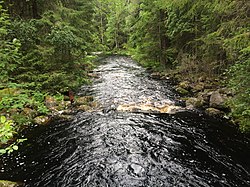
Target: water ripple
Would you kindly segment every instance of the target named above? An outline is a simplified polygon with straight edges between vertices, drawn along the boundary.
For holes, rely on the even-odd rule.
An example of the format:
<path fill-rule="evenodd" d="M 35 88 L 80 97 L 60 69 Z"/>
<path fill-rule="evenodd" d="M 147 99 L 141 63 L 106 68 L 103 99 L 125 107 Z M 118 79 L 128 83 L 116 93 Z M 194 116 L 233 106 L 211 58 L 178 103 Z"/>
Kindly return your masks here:
<path fill-rule="evenodd" d="M 101 187 L 136 187 L 171 186 L 180 187 L 241 186 L 250 186 L 250 146 L 249 139 L 240 134 L 225 121 L 214 119 L 199 113 L 185 111 L 174 115 L 164 114 L 120 113 L 115 111 L 104 113 L 100 112 L 84 113 L 77 113 L 71 122 L 57 121 L 48 126 L 31 128 L 26 135 L 30 139 L 20 147 L 20 151 L 2 158 L 0 164 L 0 179 L 6 179 L 25 182 L 25 187 Z M 126 103 L 141 102 L 159 102 L 163 101 L 175 103 L 176 97 L 170 84 L 148 78 L 145 71 L 129 58 L 125 57 L 110 57 L 105 59 L 106 63 L 98 67 L 95 71 L 100 77 L 89 90 L 103 106 L 104 109 Z"/>

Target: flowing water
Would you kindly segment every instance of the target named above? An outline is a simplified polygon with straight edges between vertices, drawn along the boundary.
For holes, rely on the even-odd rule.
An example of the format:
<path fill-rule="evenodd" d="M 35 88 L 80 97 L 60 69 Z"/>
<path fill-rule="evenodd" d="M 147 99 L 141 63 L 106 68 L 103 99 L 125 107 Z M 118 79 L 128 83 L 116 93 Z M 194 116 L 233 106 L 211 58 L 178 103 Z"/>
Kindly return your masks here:
<path fill-rule="evenodd" d="M 72 121 L 55 121 L 48 126 L 33 127 L 24 134 L 29 138 L 20 148 L 20 150 L 12 155 L 3 157 L 0 163 L 0 179 L 5 179 L 24 182 L 26 187 L 107 187 L 155 187 L 166 186 L 173 187 L 178 186 L 182 187 L 191 186 L 199 187 L 218 186 L 240 186 L 245 187 L 250 186 L 250 146 L 249 139 L 238 132 L 224 120 L 211 118 L 198 111 L 186 111 L 173 114 L 153 114 L 125 112 L 119 112 L 115 110 L 119 104 L 150 102 L 158 103 L 165 102 L 174 104 L 178 102 L 177 97 L 172 90 L 172 84 L 168 81 L 161 81 L 150 78 L 145 71 L 129 58 L 116 56 L 104 59 L 102 64 L 94 72 L 99 76 L 91 87 L 84 87 L 79 91 L 79 95 L 91 92 L 102 106 L 102 110 L 90 112 L 77 112 Z"/>

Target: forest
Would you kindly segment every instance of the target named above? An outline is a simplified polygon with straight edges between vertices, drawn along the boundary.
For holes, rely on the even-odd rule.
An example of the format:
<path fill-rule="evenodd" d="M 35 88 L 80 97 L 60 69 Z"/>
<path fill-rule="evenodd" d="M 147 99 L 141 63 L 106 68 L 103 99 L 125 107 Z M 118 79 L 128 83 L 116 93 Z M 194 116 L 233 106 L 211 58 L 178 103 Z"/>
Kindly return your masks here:
<path fill-rule="evenodd" d="M 125 54 L 130 56 L 145 67 L 154 71 L 172 72 L 176 76 L 180 75 L 191 82 L 197 82 L 202 77 L 211 80 L 218 80 L 218 84 L 231 90 L 233 96 L 226 102 L 230 109 L 230 116 L 236 124 L 240 124 L 240 130 L 246 133 L 250 131 L 250 0 L 244 0 L 144 0 L 17 0 L 6 0 L 0 2 L 0 106 L 1 113 L 0 134 L 0 146 L 5 147 L 0 154 L 18 149 L 18 143 L 25 141 L 21 138 L 15 142 L 8 143 L 24 126 L 31 125 L 33 116 L 49 114 L 49 111 L 44 102 L 47 95 L 58 99 L 62 98 L 62 93 L 70 89 L 75 91 L 82 85 L 91 83 L 88 73 L 94 68 L 92 52 L 102 52 L 106 54 Z M 25 112 L 30 109 L 35 110 L 34 115 L 27 116 Z"/>

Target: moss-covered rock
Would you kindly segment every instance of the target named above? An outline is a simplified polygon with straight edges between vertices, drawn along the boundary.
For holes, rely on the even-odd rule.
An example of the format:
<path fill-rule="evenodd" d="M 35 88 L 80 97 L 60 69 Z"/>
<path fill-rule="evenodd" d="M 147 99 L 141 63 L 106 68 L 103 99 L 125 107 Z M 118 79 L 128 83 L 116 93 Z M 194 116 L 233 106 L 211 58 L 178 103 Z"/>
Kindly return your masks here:
<path fill-rule="evenodd" d="M 207 105 L 208 107 L 209 103 L 210 97 L 212 93 L 210 90 L 203 90 L 202 92 L 198 92 L 196 95 L 198 99 L 199 98 L 203 100 L 204 101 L 204 105 Z"/>
<path fill-rule="evenodd" d="M 223 95 L 218 92 L 220 91 L 214 91 L 211 95 L 210 97 L 209 106 L 213 108 L 221 109 L 225 109 L 226 107 L 225 100 L 226 100 L 224 96 Z"/>
<path fill-rule="evenodd" d="M 22 109 L 22 114 L 28 117 L 29 118 L 34 118 L 37 114 L 38 112 L 30 108 L 26 108 L 28 107 Z"/>
<path fill-rule="evenodd" d="M 192 92 L 196 93 L 199 92 L 203 91 L 205 88 L 205 83 L 201 82 L 198 83 L 194 86 L 192 88 Z"/>
<path fill-rule="evenodd" d="M 207 108 L 205 111 L 206 114 L 210 116 L 217 117 L 222 117 L 226 114 L 224 112 L 218 109 L 214 108 Z"/>
<path fill-rule="evenodd" d="M 191 89 L 191 85 L 189 81 L 183 81 L 179 83 L 178 87 L 182 88 L 186 90 L 190 90 Z"/>
<path fill-rule="evenodd" d="M 48 109 L 53 110 L 57 105 L 57 101 L 54 97 L 50 96 L 46 96 L 45 100 L 45 104 Z"/>
<path fill-rule="evenodd" d="M 190 97 L 192 98 L 188 98 L 186 101 L 186 107 L 191 109 L 194 108 L 201 108 L 204 104 L 204 100 L 202 98 L 198 98 Z"/>
<path fill-rule="evenodd" d="M 180 94 L 184 95 L 188 95 L 189 93 L 189 91 L 183 88 L 179 87 L 178 86 L 175 90 Z"/>
<path fill-rule="evenodd" d="M 79 105 L 78 107 L 77 105 L 77 110 L 85 112 L 86 111 L 90 110 L 90 106 L 86 105 Z"/>
<path fill-rule="evenodd" d="M 84 96 L 82 97 L 78 97 L 76 100 L 76 105 L 88 105 L 89 103 L 94 101 L 94 100 L 93 96 Z"/>

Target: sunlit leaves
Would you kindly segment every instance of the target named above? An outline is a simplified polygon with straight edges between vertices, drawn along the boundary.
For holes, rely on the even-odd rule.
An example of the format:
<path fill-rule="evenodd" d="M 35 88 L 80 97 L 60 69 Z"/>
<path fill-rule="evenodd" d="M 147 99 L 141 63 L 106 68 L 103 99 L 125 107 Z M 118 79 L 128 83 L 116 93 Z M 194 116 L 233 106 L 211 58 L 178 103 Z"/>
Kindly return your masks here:
<path fill-rule="evenodd" d="M 13 125 L 13 121 L 11 120 L 7 120 L 5 116 L 1 116 L 0 131 L 0 143 L 3 144 L 7 143 L 8 140 L 12 138 L 15 133 Z"/>

